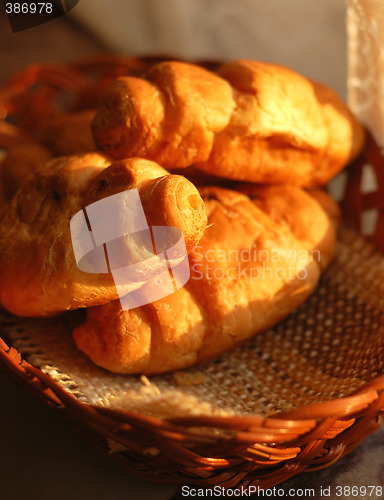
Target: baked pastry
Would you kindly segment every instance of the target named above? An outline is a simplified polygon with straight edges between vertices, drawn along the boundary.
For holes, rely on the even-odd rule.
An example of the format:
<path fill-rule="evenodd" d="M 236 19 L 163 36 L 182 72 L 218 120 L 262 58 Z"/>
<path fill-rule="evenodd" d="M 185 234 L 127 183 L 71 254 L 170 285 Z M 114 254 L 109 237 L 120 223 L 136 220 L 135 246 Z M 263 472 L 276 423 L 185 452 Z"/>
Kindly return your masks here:
<path fill-rule="evenodd" d="M 194 64 L 171 61 L 160 63 L 149 69 L 144 78 L 122 77 L 113 82 L 105 93 L 92 125 L 95 142 L 103 150 L 115 158 L 138 156 L 154 160 L 169 169 L 194 165 L 200 169 L 221 177 L 270 184 L 291 184 L 308 187 L 322 186 L 358 154 L 364 144 L 364 132 L 351 113 L 332 90 L 320 84 L 308 80 L 287 68 L 271 64 L 247 60 L 239 60 L 222 66 L 214 73 Z"/>
<path fill-rule="evenodd" d="M 119 301 L 88 309 L 86 321 L 74 330 L 73 335 L 76 345 L 98 365 L 113 372 L 154 374 L 187 367 L 197 362 L 207 360 L 233 348 L 255 334 L 270 327 L 282 319 L 308 297 L 316 286 L 321 272 L 329 262 L 333 252 L 338 214 L 337 205 L 324 193 L 314 192 L 314 197 L 296 186 L 267 187 L 246 186 L 244 190 L 248 195 L 219 187 L 204 187 L 200 191 L 208 212 L 208 226 L 199 244 L 190 254 L 191 277 L 188 283 L 172 295 L 135 309 L 123 310 Z"/>
<path fill-rule="evenodd" d="M 0 303 L 12 313 L 22 316 L 48 316 L 72 309 L 106 303 L 142 285 L 145 280 L 136 279 L 116 286 L 109 269 L 101 271 L 97 268 L 98 262 L 105 262 L 104 245 L 97 241 L 97 223 L 110 235 L 105 237 L 105 242 L 111 241 L 114 235 L 107 232 L 110 225 L 123 238 L 119 242 L 121 252 L 129 252 L 139 261 L 148 257 L 149 249 L 133 238 L 125 237 L 124 229 L 127 221 L 135 221 L 136 213 L 129 208 L 127 196 L 113 196 L 133 189 L 137 190 L 148 225 L 176 227 L 183 234 L 187 253 L 197 244 L 206 226 L 206 217 L 204 204 L 195 186 L 183 177 L 170 174 L 154 162 L 136 158 L 113 162 L 106 156 L 96 153 L 57 158 L 47 164 L 24 182 L 9 204 L 0 214 Z M 93 236 L 89 236 L 90 207 L 105 199 L 114 200 L 113 212 L 103 221 L 104 204 L 96 215 L 95 224 L 91 227 Z M 80 239 L 80 251 L 73 243 L 73 235 L 86 235 L 85 246 L 92 237 L 90 260 L 84 264 L 76 254 L 82 250 Z M 84 208 L 86 208 L 89 220 L 85 221 Z M 97 267 L 92 273 L 92 264 Z"/>

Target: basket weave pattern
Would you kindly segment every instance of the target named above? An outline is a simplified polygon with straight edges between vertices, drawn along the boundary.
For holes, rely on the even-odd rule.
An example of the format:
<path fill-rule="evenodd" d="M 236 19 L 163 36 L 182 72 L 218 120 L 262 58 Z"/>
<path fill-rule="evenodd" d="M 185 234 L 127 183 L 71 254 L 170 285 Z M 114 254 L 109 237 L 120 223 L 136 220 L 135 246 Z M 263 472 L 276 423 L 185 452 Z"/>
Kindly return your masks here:
<path fill-rule="evenodd" d="M 64 412 L 81 426 L 92 441 L 137 474 L 150 479 L 177 484 L 197 483 L 206 486 L 220 485 L 230 487 L 237 485 L 271 487 L 301 472 L 317 470 L 328 466 L 350 451 L 381 425 L 384 403 L 384 258 L 377 248 L 384 249 L 384 169 L 382 156 L 372 137 L 368 135 L 367 148 L 348 170 L 348 185 L 343 204 L 345 224 L 353 229 L 342 229 L 335 260 L 324 275 L 318 288 L 311 298 L 274 329 L 257 336 L 242 347 L 213 361 L 180 373 L 154 377 L 115 376 L 95 367 L 76 350 L 70 336 L 72 322 L 79 320 L 77 313 L 50 320 L 28 320 L 1 313 L 0 361 L 5 368 L 45 400 Z M 12 79 L 0 93 L 0 105 L 4 119 L 0 126 L 0 142 L 4 148 L 16 144 L 32 133 L 31 123 L 45 97 L 44 113 L 61 112 L 58 106 L 64 90 L 72 96 L 71 107 L 78 110 L 88 87 L 94 89 L 86 105 L 91 106 L 111 73 L 140 72 L 150 62 L 131 60 L 75 64 L 71 67 L 35 68 L 33 76 L 28 71 Z M 363 210 L 379 210 L 371 242 L 359 235 Z M 379 188 L 373 193 L 361 193 L 362 170 L 367 162 L 374 168 Z M 19 117 L 16 125 L 9 120 L 10 115 Z"/>

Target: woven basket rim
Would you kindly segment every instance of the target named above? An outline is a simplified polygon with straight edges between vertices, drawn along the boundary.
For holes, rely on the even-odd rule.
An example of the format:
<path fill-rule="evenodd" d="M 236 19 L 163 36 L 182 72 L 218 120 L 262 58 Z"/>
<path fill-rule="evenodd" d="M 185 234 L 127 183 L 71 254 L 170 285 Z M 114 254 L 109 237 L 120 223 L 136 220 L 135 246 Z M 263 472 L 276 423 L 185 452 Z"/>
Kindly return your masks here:
<path fill-rule="evenodd" d="M 116 459 L 123 461 L 126 467 L 148 479 L 177 484 L 193 483 L 206 485 L 219 483 L 229 487 L 246 479 L 246 472 L 238 468 L 240 455 L 250 462 L 256 458 L 261 462 L 269 460 L 268 466 L 255 475 L 253 481 L 265 488 L 273 486 L 304 470 L 311 471 L 326 467 L 351 451 L 365 437 L 381 425 L 384 408 L 384 374 L 372 379 L 346 396 L 302 406 L 271 416 L 251 415 L 247 416 L 199 415 L 160 418 L 132 411 L 111 409 L 81 402 L 41 370 L 26 361 L 18 351 L 0 338 L 0 362 L 5 369 L 51 405 L 66 412 L 69 417 L 92 428 L 96 435 L 123 446 L 130 453 L 113 453 Z M 348 167 L 348 186 L 342 205 L 345 224 L 362 233 L 362 211 L 378 207 L 380 214 L 375 231 L 369 239 L 379 249 L 384 250 L 384 160 L 372 134 L 368 131 L 365 151 Z M 35 85 L 39 78 L 46 84 L 77 93 L 85 88 L 87 81 L 82 72 L 97 69 L 98 65 L 105 66 L 121 65 L 128 67 L 140 63 L 139 59 L 107 56 L 64 65 L 34 65 L 13 77 L 0 90 L 0 110 L 9 96 L 24 89 L 27 75 L 28 85 Z M 367 162 L 373 165 L 380 187 L 373 193 L 361 193 L 362 168 Z M 7 127 L 4 119 L 0 124 L 0 145 L 6 148 L 25 138 L 24 132 L 16 127 Z M 177 471 L 174 465 L 165 471 L 161 455 L 179 463 L 184 473 Z M 330 452 L 326 458 L 320 453 L 325 442 L 330 443 Z M 199 453 L 185 447 L 185 443 L 198 446 Z M 148 470 L 139 464 L 140 458 L 148 464 Z M 151 439 L 156 443 L 154 448 L 148 445 Z M 74 78 L 68 83 L 68 71 Z M 154 450 L 159 448 L 162 454 L 158 455 Z"/>

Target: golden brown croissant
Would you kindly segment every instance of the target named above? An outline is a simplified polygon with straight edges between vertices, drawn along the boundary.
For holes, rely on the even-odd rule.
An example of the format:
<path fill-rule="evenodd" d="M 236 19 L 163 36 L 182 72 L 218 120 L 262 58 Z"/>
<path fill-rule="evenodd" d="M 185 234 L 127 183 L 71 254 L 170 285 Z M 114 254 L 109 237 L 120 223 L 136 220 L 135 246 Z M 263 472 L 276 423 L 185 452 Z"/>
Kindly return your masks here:
<path fill-rule="evenodd" d="M 123 311 L 119 301 L 88 309 L 86 322 L 73 330 L 75 342 L 96 364 L 113 372 L 154 374 L 187 367 L 197 362 L 209 359 L 234 347 L 255 334 L 272 326 L 303 302 L 315 288 L 322 270 L 331 258 L 335 242 L 335 229 L 338 213 L 337 205 L 324 193 L 311 195 L 294 186 L 264 187 L 247 186 L 243 189 L 252 197 L 238 192 L 216 187 L 202 188 L 201 193 L 206 205 L 209 224 L 199 244 L 190 255 L 191 278 L 185 286 L 169 296 L 142 307 Z"/>
<path fill-rule="evenodd" d="M 149 251 L 141 241 L 124 236 L 123 229 L 137 219 L 137 213 L 130 210 L 128 190 L 136 189 L 140 198 L 147 224 L 152 225 L 176 227 L 183 235 L 187 252 L 197 244 L 206 226 L 206 217 L 204 204 L 196 188 L 183 177 L 170 174 L 154 162 L 135 158 L 112 163 L 108 157 L 96 152 L 83 155 L 63 157 L 51 161 L 23 184 L 7 207 L 0 214 L 0 303 L 12 313 L 22 316 L 42 316 L 55 314 L 66 310 L 106 303 L 143 284 L 137 278 L 135 282 L 116 285 L 109 269 L 99 272 L 99 263 L 106 261 L 105 246 L 97 240 L 101 228 L 108 233 L 103 241 L 112 241 L 114 229 L 123 237 L 119 244 L 123 253 L 128 252 L 140 261 L 148 256 Z M 85 245 L 91 260 L 85 266 L 75 253 L 83 250 L 81 245 Z M 113 209 L 104 221 L 105 202 L 101 205 L 95 202 L 108 200 Z M 80 233 L 80 247 L 73 246 Z M 87 221 L 83 212 L 85 207 L 88 215 Z M 90 224 L 92 212 L 95 222 Z M 96 272 L 91 272 L 93 264 Z"/>
<path fill-rule="evenodd" d="M 111 84 L 103 98 L 98 112 L 92 123 L 94 138 L 100 149 L 117 158 L 140 156 L 157 161 L 167 168 L 184 167 L 193 164 L 207 172 L 224 177 L 255 182 L 289 184 L 309 187 L 323 185 L 362 150 L 364 139 L 364 131 L 335 93 L 324 86 L 308 80 L 285 67 L 247 60 L 240 60 L 220 66 L 216 74 L 196 65 L 179 62 L 163 62 L 149 69 L 145 79 L 133 77 L 121 77 Z"/>

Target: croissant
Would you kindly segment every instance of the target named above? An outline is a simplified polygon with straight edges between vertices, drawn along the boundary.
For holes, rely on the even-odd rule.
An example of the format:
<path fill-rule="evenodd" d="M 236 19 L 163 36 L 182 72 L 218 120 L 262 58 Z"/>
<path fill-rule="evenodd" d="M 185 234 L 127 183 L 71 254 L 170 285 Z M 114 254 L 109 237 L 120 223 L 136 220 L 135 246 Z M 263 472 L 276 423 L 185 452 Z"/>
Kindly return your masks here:
<path fill-rule="evenodd" d="M 9 149 L 4 159 L 0 164 L 0 182 L 4 195 L 4 200 L 9 201 L 26 178 L 51 159 L 52 155 L 48 149 L 38 143 L 30 141 L 24 144 L 19 144 Z"/>
<path fill-rule="evenodd" d="M 146 277 L 146 268 L 138 266 L 138 276 L 130 281 L 116 284 L 111 273 L 112 266 L 111 259 L 124 259 L 127 253 L 139 263 L 151 255 L 151 246 L 145 246 L 144 234 L 148 225 L 174 227 L 184 237 L 185 251 L 190 251 L 198 242 L 206 226 L 206 217 L 204 204 L 195 186 L 181 176 L 172 175 L 154 162 L 135 158 L 112 163 L 107 156 L 97 153 L 63 157 L 52 160 L 24 182 L 7 207 L 0 212 L 0 303 L 12 313 L 22 316 L 48 316 L 72 309 L 106 303 L 142 285 Z M 135 205 L 131 208 L 129 204 L 137 190 L 142 207 L 142 212 Z M 138 231 L 136 239 L 124 232 L 128 226 Z M 155 259 L 154 268 L 161 267 L 159 259 Z M 181 259 L 181 255 L 172 255 L 176 263 Z"/>
<path fill-rule="evenodd" d="M 90 109 L 72 113 L 64 113 L 58 116 L 51 118 L 45 125 L 42 134 L 42 142 L 57 155 L 70 155 L 89 152 L 97 149 L 92 136 L 91 127 L 91 123 L 95 113 L 94 109 Z"/>
<path fill-rule="evenodd" d="M 207 360 L 233 348 L 255 334 L 270 327 L 283 318 L 307 298 L 315 288 L 322 270 L 328 265 L 332 255 L 339 212 L 337 205 L 324 193 L 316 191 L 308 193 L 297 187 L 285 185 L 266 187 L 244 186 L 244 193 L 217 187 L 204 187 L 200 191 L 208 212 L 208 226 L 199 244 L 190 254 L 191 277 L 187 284 L 173 294 L 141 307 L 123 310 L 119 301 L 87 309 L 86 322 L 74 329 L 73 336 L 78 348 L 88 355 L 94 363 L 113 372 L 154 374 L 187 367 L 201 361 Z"/>
<path fill-rule="evenodd" d="M 364 143 L 364 132 L 351 113 L 332 90 L 320 84 L 308 80 L 287 68 L 271 64 L 247 60 L 239 60 L 222 66 L 214 73 L 194 64 L 170 61 L 158 64 L 149 69 L 144 78 L 122 77 L 114 81 L 106 91 L 92 125 L 95 142 L 104 151 L 116 158 L 139 156 L 159 162 L 166 168 L 185 167 L 193 164 L 200 169 L 220 177 L 270 184 L 291 184 L 308 187 L 322 186 L 359 153 Z"/>

